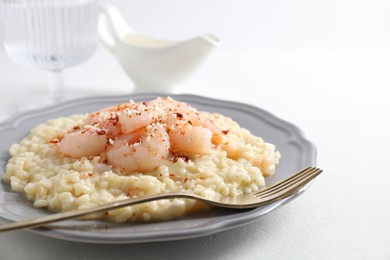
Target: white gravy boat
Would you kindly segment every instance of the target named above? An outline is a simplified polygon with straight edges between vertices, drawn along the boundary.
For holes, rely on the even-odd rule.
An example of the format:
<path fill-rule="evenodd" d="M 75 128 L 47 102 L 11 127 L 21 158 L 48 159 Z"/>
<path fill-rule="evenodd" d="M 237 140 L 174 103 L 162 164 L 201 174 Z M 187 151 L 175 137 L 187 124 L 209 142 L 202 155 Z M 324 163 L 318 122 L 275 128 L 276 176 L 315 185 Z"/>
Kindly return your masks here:
<path fill-rule="evenodd" d="M 128 26 L 116 7 L 109 4 L 105 4 L 100 6 L 98 29 L 101 42 L 107 47 L 117 59 L 128 76 L 132 79 L 135 84 L 135 92 L 172 92 L 178 84 L 187 79 L 205 59 L 219 44 L 219 40 L 216 36 L 209 34 L 203 35 L 182 41 L 171 41 L 155 39 L 142 35 L 134 31 Z"/>

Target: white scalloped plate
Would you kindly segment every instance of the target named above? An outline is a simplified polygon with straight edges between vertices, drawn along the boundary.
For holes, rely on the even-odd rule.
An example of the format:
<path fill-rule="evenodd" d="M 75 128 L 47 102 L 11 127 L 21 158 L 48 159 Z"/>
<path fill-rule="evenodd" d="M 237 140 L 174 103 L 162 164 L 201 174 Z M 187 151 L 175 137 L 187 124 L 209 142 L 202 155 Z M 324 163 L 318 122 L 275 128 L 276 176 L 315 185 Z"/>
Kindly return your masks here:
<path fill-rule="evenodd" d="M 88 221 L 70 220 L 57 223 L 45 228 L 36 228 L 29 231 L 46 236 L 75 241 L 95 243 L 132 243 L 182 239 L 202 236 L 228 229 L 256 220 L 265 214 L 277 208 L 301 194 L 309 187 L 310 183 L 289 197 L 265 206 L 250 210 L 235 210 L 217 209 L 203 214 L 172 221 L 140 224 L 117 224 L 100 221 Z M 288 177 L 292 174 L 307 166 L 315 166 L 316 160 L 316 150 L 314 145 L 308 141 L 297 127 L 257 107 L 235 102 L 219 100 L 193 95 L 170 95 L 175 99 L 187 102 L 198 109 L 211 112 L 218 112 L 230 117 L 249 130 L 254 134 L 260 136 L 267 142 L 274 143 L 282 155 L 281 161 L 277 168 L 277 172 L 266 180 L 267 185 Z M 68 101 L 49 108 L 22 113 L 0 124 L 0 135 L 2 140 L 0 144 L 0 175 L 4 173 L 4 169 L 9 157 L 8 150 L 13 143 L 18 142 L 28 134 L 31 128 L 52 118 L 79 113 L 85 113 L 97 110 L 107 106 L 127 101 L 131 99 L 135 101 L 146 101 L 165 94 L 151 93 L 126 96 L 97 97 Z M 51 213 L 46 210 L 33 208 L 32 203 L 21 194 L 11 191 L 8 184 L 0 182 L 0 222 L 18 221 L 28 218 L 43 216 Z"/>

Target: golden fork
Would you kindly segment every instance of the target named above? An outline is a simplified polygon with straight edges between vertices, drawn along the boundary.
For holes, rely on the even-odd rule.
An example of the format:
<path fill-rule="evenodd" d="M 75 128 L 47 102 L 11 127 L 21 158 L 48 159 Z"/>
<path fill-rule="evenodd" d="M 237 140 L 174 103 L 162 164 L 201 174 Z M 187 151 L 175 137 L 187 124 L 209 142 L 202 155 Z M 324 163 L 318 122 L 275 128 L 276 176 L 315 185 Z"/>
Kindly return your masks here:
<path fill-rule="evenodd" d="M 19 229 L 36 227 L 63 220 L 83 216 L 88 214 L 110 210 L 118 208 L 147 202 L 156 200 L 178 198 L 185 198 L 198 200 L 208 204 L 220 207 L 229 208 L 241 209 L 258 207 L 267 204 L 271 203 L 291 195 L 320 174 L 322 170 L 315 167 L 307 167 L 294 175 L 277 183 L 259 191 L 249 194 L 233 197 L 224 197 L 218 200 L 210 200 L 194 194 L 176 192 L 159 194 L 122 200 L 95 207 L 86 209 L 79 209 L 58 213 L 56 213 L 43 217 L 16 222 L 9 223 L 0 225 L 0 232 L 4 232 Z"/>

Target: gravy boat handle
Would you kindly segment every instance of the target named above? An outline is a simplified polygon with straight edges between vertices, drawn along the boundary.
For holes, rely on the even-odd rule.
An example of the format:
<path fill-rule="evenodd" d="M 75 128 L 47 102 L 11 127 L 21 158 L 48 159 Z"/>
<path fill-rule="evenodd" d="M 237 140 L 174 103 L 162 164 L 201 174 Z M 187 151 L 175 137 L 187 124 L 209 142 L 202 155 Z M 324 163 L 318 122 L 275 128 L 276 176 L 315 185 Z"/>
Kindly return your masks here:
<path fill-rule="evenodd" d="M 99 6 L 98 25 L 98 31 L 100 40 L 103 44 L 110 51 L 115 54 L 115 48 L 118 42 L 122 36 L 131 31 L 130 27 L 126 23 L 126 22 L 116 7 L 110 4 L 103 4 Z"/>

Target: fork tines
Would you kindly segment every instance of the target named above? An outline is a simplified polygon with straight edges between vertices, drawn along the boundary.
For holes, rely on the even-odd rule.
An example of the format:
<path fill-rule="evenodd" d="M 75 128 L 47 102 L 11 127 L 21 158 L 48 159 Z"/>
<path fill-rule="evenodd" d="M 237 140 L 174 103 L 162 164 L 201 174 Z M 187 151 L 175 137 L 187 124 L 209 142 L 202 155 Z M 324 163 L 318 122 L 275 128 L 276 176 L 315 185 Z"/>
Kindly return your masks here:
<path fill-rule="evenodd" d="M 257 192 L 252 195 L 258 198 L 264 198 L 272 196 L 276 197 L 280 194 L 285 194 L 289 192 L 293 191 L 301 187 L 305 184 L 309 182 L 321 173 L 322 171 L 321 169 L 314 167 L 307 167 L 296 174 L 284 180 L 266 188 Z"/>

